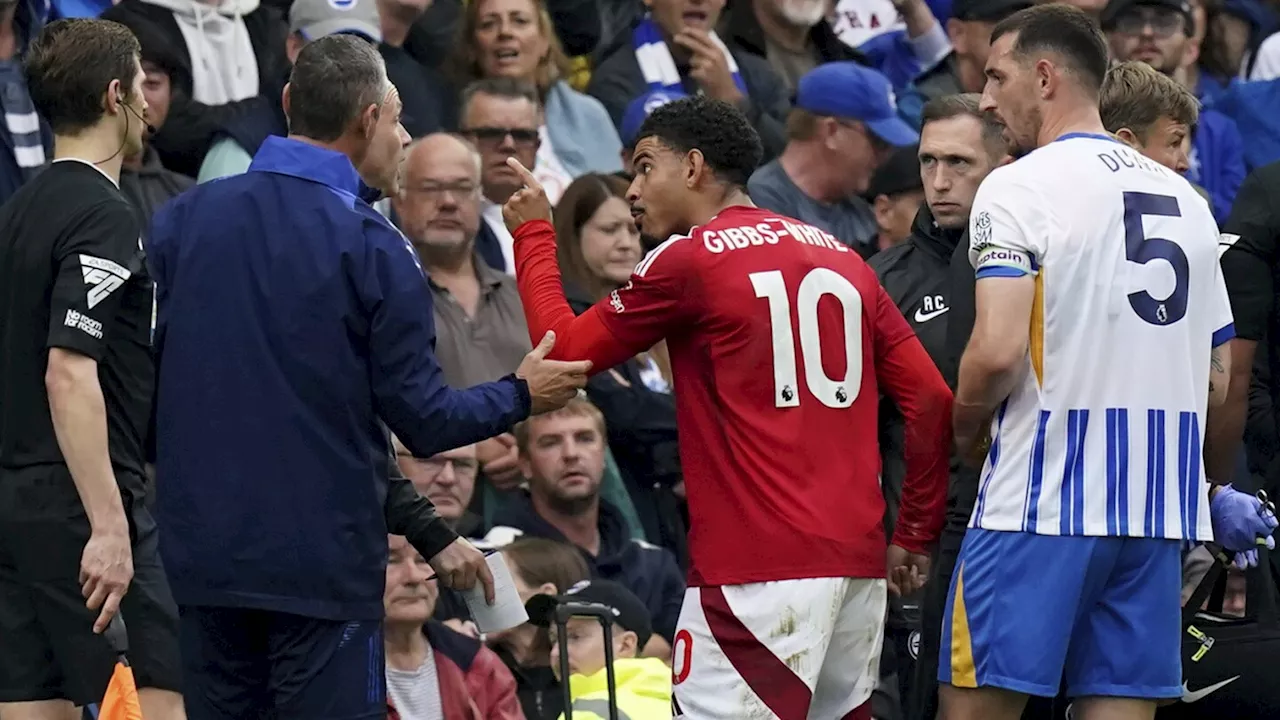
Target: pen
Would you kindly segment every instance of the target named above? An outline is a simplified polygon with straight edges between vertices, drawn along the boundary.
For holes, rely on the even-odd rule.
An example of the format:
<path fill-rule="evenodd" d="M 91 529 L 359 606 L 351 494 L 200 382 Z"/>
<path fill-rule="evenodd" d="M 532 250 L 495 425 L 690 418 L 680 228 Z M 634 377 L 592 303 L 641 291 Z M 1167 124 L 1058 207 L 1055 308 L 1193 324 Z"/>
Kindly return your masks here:
<path fill-rule="evenodd" d="M 487 558 L 488 557 L 500 551 L 499 549 L 496 548 L 483 551 L 483 556 Z M 437 580 L 437 575 L 434 571 L 432 574 L 425 579 L 425 581 Z"/>

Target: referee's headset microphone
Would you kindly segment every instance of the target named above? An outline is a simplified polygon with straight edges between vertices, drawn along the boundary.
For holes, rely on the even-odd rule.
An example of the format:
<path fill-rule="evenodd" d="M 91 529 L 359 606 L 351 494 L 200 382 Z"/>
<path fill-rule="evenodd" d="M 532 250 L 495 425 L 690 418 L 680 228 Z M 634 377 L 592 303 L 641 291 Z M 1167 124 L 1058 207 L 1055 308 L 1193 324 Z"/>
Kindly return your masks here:
<path fill-rule="evenodd" d="M 124 107 L 141 122 L 144 126 L 148 136 L 153 136 L 157 134 L 158 130 L 155 126 L 151 124 L 130 105 L 128 103 L 124 103 Z"/>
<path fill-rule="evenodd" d="M 131 114 L 141 122 L 149 136 L 154 136 L 159 131 L 155 126 L 151 124 L 127 102 L 120 98 L 119 102 L 127 111 L 125 116 L 126 122 L 125 133 L 117 150 L 109 157 L 93 164 L 98 165 L 110 161 L 120 154 L 128 143 L 129 115 Z"/>

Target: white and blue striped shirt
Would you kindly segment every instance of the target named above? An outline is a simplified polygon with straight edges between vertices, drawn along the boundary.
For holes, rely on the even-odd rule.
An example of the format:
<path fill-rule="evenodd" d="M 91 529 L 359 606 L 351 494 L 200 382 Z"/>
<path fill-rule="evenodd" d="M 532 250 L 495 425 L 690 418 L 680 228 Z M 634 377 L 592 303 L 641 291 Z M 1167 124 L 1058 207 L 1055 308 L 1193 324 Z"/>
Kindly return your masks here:
<path fill-rule="evenodd" d="M 1190 540 L 1211 540 L 1206 478 L 1201 462 L 1211 349 L 1234 336 L 1229 304 L 1219 268 L 1217 226 L 1206 202 L 1183 178 L 1105 136 L 1070 134 L 989 175 L 979 190 L 970 219 L 971 255 L 978 278 L 1033 275 L 1036 283 L 1025 371 L 992 420 L 992 445 L 981 476 L 971 527 L 1052 535 L 1149 537 Z"/>

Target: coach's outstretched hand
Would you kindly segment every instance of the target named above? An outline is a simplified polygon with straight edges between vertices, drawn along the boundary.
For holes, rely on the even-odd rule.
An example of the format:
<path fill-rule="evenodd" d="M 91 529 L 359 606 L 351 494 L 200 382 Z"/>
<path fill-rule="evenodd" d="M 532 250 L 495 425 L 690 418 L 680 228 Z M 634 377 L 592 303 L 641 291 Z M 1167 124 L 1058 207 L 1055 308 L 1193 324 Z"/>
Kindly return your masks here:
<path fill-rule="evenodd" d="M 526 356 L 516 371 L 516 376 L 525 380 L 528 385 L 531 397 L 531 416 L 561 408 L 578 394 L 579 389 L 585 387 L 591 367 L 591 361 L 555 361 L 545 359 L 555 344 L 555 332 L 547 332 L 540 343 Z"/>
<path fill-rule="evenodd" d="M 886 556 L 886 576 L 890 593 L 899 597 L 912 594 L 924 585 L 929 574 L 930 560 L 928 555 L 915 554 L 897 545 L 889 544 Z"/>
<path fill-rule="evenodd" d="M 511 157 L 506 162 L 520 177 L 525 187 L 512 195 L 504 205 L 502 211 L 504 221 L 509 231 L 514 235 L 517 228 L 530 220 L 545 220 L 552 223 L 552 208 L 542 187 L 530 171 L 522 165 L 518 159 Z"/>
<path fill-rule="evenodd" d="M 88 610 L 101 610 L 93 626 L 93 631 L 100 634 L 106 629 L 116 614 L 133 577 L 132 551 L 127 524 L 116 530 L 93 531 L 83 550 L 79 577 Z"/>
<path fill-rule="evenodd" d="M 464 538 L 459 538 L 427 561 L 435 573 L 436 578 L 446 587 L 461 591 L 469 590 L 475 587 L 477 581 L 483 586 L 486 602 L 491 606 L 495 600 L 494 580 L 484 554 Z"/>

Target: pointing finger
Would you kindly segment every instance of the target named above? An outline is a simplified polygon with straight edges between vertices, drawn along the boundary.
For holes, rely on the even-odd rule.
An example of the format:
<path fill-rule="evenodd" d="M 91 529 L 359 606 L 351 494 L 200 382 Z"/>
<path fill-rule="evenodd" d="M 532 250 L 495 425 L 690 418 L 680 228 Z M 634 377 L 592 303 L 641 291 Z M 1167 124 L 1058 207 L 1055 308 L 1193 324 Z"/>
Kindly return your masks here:
<path fill-rule="evenodd" d="M 515 157 L 508 157 L 507 164 L 520 175 L 522 181 L 529 190 L 533 190 L 537 192 L 542 192 L 542 188 L 540 184 L 529 170 Z"/>

